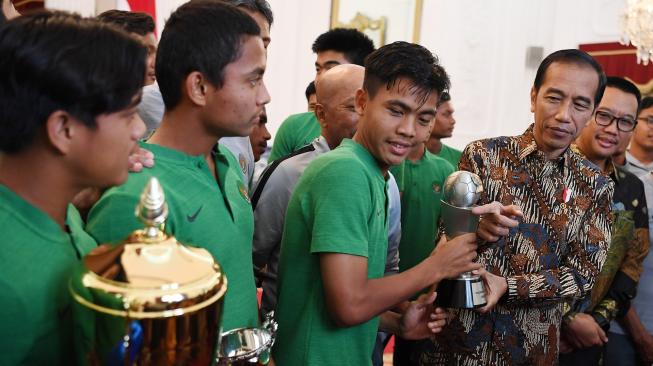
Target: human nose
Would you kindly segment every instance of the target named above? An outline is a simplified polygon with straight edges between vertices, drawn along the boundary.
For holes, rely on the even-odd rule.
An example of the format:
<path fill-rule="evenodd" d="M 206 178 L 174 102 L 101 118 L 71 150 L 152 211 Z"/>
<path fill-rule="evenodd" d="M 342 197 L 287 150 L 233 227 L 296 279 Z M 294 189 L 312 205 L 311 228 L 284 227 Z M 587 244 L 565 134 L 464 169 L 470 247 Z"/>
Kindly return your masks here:
<path fill-rule="evenodd" d="M 415 136 L 415 128 L 416 118 L 414 117 L 404 116 L 406 117 L 402 118 L 399 124 L 397 131 L 397 133 L 403 136 L 409 137 L 411 138 Z"/>
<path fill-rule="evenodd" d="M 262 81 L 261 84 L 261 88 L 260 88 L 258 93 L 257 104 L 260 105 L 264 105 L 268 104 L 271 100 L 271 98 L 267 89 L 266 85 L 264 81 Z"/>
<path fill-rule="evenodd" d="M 144 122 L 138 114 L 137 113 L 134 117 L 134 122 L 132 132 L 132 137 L 131 135 L 132 140 L 137 140 L 141 138 L 145 134 L 146 130 L 146 126 Z"/>
<path fill-rule="evenodd" d="M 561 122 L 563 122 L 567 123 L 571 122 L 571 108 L 573 107 L 571 101 L 566 101 L 564 102 L 559 104 L 555 115 L 555 119 Z"/>

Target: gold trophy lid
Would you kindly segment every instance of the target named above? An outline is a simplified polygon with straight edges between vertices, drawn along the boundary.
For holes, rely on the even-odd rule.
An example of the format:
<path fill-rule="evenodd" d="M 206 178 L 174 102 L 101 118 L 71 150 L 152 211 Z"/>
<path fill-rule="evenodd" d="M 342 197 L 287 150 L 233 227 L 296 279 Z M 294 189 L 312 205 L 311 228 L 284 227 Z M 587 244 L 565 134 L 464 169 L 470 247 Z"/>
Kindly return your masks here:
<path fill-rule="evenodd" d="M 71 292 L 76 301 L 98 312 L 134 319 L 161 318 L 178 316 L 199 310 L 214 303 L 225 295 L 227 287 L 227 280 L 219 265 L 207 250 L 183 245 L 177 242 L 175 238 L 166 234 L 163 230 L 168 211 L 162 187 L 154 176 L 145 187 L 135 211 L 136 216 L 145 224 L 145 228 L 133 232 L 122 244 L 107 252 L 97 255 L 89 255 L 84 260 L 85 265 L 81 273 L 74 276 L 71 282 Z"/>

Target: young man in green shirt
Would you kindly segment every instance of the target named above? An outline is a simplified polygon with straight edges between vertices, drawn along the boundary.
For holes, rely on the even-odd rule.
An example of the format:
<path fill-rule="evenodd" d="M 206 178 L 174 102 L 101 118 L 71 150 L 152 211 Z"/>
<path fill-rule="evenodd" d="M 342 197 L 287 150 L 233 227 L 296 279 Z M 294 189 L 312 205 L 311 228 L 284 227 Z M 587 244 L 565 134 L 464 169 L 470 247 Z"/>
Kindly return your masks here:
<path fill-rule="evenodd" d="M 449 175 L 456 170 L 449 162 L 429 152 L 426 148 L 425 142 L 429 139 L 430 131 L 423 129 L 417 129 L 415 138 L 417 142 L 403 162 L 396 166 L 391 167 L 390 171 L 396 178 L 401 196 L 401 220 L 402 234 L 399 246 L 399 271 L 403 272 L 417 265 L 430 255 L 438 238 L 438 227 L 440 215 L 440 204 L 444 182 Z M 419 349 L 422 341 L 406 340 L 397 336 L 393 356 L 395 365 L 407 365 L 416 364 L 420 354 Z"/>
<path fill-rule="evenodd" d="M 205 248 L 219 261 L 229 281 L 229 288 L 225 299 L 222 325 L 223 331 L 258 325 L 258 314 L 252 260 L 253 215 L 246 186 L 242 181 L 237 160 L 225 147 L 216 144 L 219 138 L 230 136 L 248 136 L 258 121 L 264 106 L 271 100 L 262 79 L 266 63 L 266 55 L 259 28 L 249 15 L 233 6 L 222 2 L 201 0 L 186 3 L 172 13 L 162 34 L 158 49 L 156 74 L 166 109 L 161 125 L 145 145 L 157 158 L 157 166 L 140 174 L 131 175 L 124 185 L 107 191 L 90 212 L 87 231 L 100 241 L 120 241 L 140 225 L 133 215 L 126 215 L 137 203 L 141 190 L 150 176 L 156 176 L 162 184 L 170 210 L 165 230 L 182 242 Z"/>
<path fill-rule="evenodd" d="M 350 64 L 363 65 L 365 57 L 374 50 L 374 45 L 371 39 L 361 32 L 355 29 L 336 28 L 328 31 L 317 37 L 312 46 L 312 50 L 316 55 L 315 67 L 316 71 L 315 83 L 318 83 L 322 73 L 337 65 L 344 64 Z M 269 160 L 270 163 L 295 151 L 309 144 L 316 138 L 320 136 L 321 130 L 320 125 L 314 113 L 311 111 L 292 115 L 283 121 L 275 136 Z"/>
<path fill-rule="evenodd" d="M 447 92 L 443 92 L 438 103 L 437 112 L 433 128 L 430 137 L 426 143 L 427 149 L 433 154 L 446 160 L 455 167 L 457 167 L 461 157 L 462 152 L 456 149 L 442 143 L 441 140 L 445 138 L 450 138 L 452 135 L 456 121 L 453 116 L 454 110 L 451 100 L 450 94 Z"/>
<path fill-rule="evenodd" d="M 427 337 L 430 333 L 408 312 L 403 315 L 387 311 L 422 289 L 465 271 L 480 268 L 472 262 L 476 247 L 474 234 L 467 234 L 439 245 L 434 254 L 412 269 L 396 275 L 383 277 L 388 233 L 386 179 L 389 167 L 401 163 L 415 144 L 418 130 L 430 130 L 439 95 L 449 84 L 448 77 L 433 55 L 422 46 L 396 41 L 374 52 L 366 59 L 364 85 L 356 94 L 355 108 L 360 117 L 357 131 L 353 140 L 345 139 L 338 148 L 314 160 L 299 180 L 288 206 L 282 244 L 279 270 L 278 335 L 273 351 L 276 362 L 281 365 L 370 365 L 376 330 L 381 329 L 410 338 Z"/>
<path fill-rule="evenodd" d="M 87 187 L 102 188 L 122 183 L 127 179 L 130 154 L 138 148 L 137 139 L 145 130 L 144 123 L 135 117 L 145 70 L 146 49 L 128 34 L 98 22 L 61 12 L 45 12 L 21 16 L 4 24 L 0 33 L 0 139 L 0 230 L 5 233 L 0 254 L 0 365 L 74 365 L 72 303 L 68 291 L 68 280 L 79 260 L 96 246 L 96 242 L 84 232 L 79 214 L 69 203 L 78 192 Z"/>

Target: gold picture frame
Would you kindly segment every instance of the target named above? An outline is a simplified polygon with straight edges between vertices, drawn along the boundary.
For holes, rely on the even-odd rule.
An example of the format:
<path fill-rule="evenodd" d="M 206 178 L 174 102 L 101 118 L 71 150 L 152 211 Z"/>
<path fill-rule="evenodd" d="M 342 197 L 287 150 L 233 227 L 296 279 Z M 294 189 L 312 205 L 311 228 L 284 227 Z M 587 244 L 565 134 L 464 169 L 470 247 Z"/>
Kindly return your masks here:
<path fill-rule="evenodd" d="M 375 13 L 374 9 L 365 9 L 364 7 L 357 9 L 354 16 L 349 19 L 340 19 L 341 0 L 332 0 L 331 5 L 331 12 L 330 25 L 331 29 L 339 27 L 354 28 L 364 33 L 373 32 L 379 32 L 378 37 L 372 37 L 377 47 L 384 45 L 387 39 L 387 33 L 388 29 L 393 27 L 394 23 L 392 18 L 394 14 L 384 14 L 373 18 L 369 13 Z M 410 35 L 404 33 L 403 40 L 415 43 L 419 43 L 420 38 L 421 24 L 423 4 L 423 0 L 405 0 L 406 5 L 415 7 L 412 22 L 412 31 Z M 374 0 L 375 7 L 381 6 L 384 0 Z M 399 39 L 391 39 L 392 42 Z M 349 0 L 355 2 L 356 0 Z"/>

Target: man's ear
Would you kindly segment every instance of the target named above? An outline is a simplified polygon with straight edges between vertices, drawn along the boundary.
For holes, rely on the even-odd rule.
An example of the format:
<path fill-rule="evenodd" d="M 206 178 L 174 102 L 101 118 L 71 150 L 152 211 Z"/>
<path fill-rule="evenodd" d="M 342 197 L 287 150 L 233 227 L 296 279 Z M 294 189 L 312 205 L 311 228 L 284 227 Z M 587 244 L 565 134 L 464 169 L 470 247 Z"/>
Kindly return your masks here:
<path fill-rule="evenodd" d="M 368 92 L 362 89 L 358 89 L 356 92 L 355 99 L 355 109 L 358 115 L 363 115 L 369 97 Z"/>
<path fill-rule="evenodd" d="M 323 105 L 319 103 L 316 103 L 314 112 L 318 121 L 320 125 L 323 129 L 326 127 L 326 123 L 325 118 L 326 120 L 325 114 L 325 110 Z"/>
<path fill-rule="evenodd" d="M 535 111 L 535 104 L 537 96 L 537 91 L 534 86 L 531 88 L 530 95 L 530 99 L 531 103 L 530 110 L 533 114 Z"/>
<path fill-rule="evenodd" d="M 197 71 L 193 71 L 186 76 L 184 86 L 186 94 L 191 102 L 199 106 L 206 106 L 206 96 L 209 89 L 208 86 L 208 82 L 202 73 Z"/>
<path fill-rule="evenodd" d="M 64 111 L 58 110 L 50 114 L 46 121 L 46 132 L 47 138 L 51 146 L 52 146 L 59 152 L 64 155 L 70 151 L 76 133 L 78 133 L 77 129 L 81 127 L 79 124 L 74 122 L 74 118 L 68 113 Z"/>

